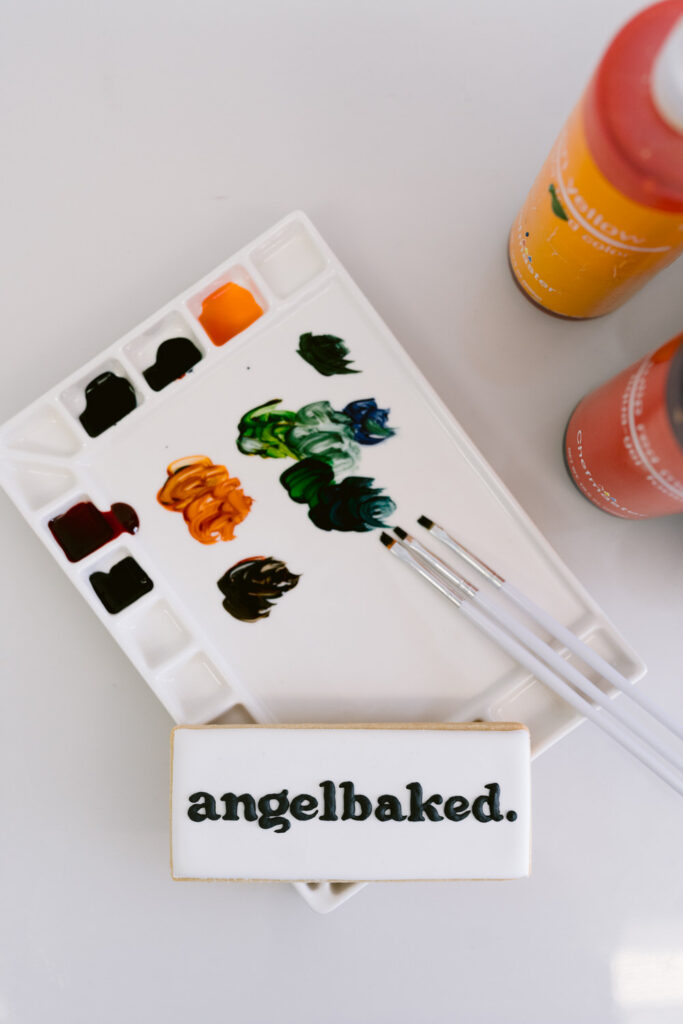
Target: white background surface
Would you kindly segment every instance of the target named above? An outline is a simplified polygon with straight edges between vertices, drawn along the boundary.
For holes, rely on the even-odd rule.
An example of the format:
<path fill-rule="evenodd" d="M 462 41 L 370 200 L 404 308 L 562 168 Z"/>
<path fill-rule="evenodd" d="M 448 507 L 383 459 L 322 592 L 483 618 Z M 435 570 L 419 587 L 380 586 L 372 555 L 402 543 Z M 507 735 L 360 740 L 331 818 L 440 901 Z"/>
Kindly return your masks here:
<path fill-rule="evenodd" d="M 681 329 L 683 267 L 671 267 L 621 310 L 601 321 L 574 325 L 544 316 L 525 302 L 509 279 L 505 235 L 519 203 L 611 33 L 639 5 L 621 0 L 445 2 L 153 2 L 63 3 L 5 0 L 0 4 L 2 296 L 1 416 L 13 414 L 291 208 L 307 212 L 500 475 L 649 665 L 648 692 L 683 718 L 681 656 L 683 525 L 677 519 L 630 524 L 609 518 L 584 501 L 565 476 L 560 453 L 564 423 L 580 395 Z M 683 1016 L 683 831 L 680 800 L 589 725 L 579 729 L 534 764 L 534 868 L 528 883 L 374 884 L 327 918 L 314 914 L 289 886 L 173 884 L 167 868 L 168 717 L 8 501 L 2 496 L 2 620 L 0 1020 L 23 1024 L 137 1021 L 348 1022 L 464 1021 L 511 1024 L 670 1024 Z"/>

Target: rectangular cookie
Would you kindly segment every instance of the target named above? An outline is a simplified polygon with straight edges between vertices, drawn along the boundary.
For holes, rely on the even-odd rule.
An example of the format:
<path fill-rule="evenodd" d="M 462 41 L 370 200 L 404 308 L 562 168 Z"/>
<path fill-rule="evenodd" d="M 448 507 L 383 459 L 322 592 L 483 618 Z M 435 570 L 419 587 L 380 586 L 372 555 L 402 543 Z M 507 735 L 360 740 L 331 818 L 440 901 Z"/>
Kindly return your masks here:
<path fill-rule="evenodd" d="M 512 723 L 429 724 L 226 726 L 179 726 L 172 732 L 171 833 L 171 867 L 173 879 L 220 880 L 353 881 L 520 878 L 530 874 L 530 735 L 523 725 Z"/>

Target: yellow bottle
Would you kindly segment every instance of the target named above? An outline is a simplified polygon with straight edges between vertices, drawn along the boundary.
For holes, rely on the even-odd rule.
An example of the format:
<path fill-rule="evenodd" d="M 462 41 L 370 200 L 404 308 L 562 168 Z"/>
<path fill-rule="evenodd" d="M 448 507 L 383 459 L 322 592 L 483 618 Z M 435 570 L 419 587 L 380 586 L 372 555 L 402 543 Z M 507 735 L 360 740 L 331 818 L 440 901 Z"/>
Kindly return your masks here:
<path fill-rule="evenodd" d="M 570 116 L 513 224 L 509 240 L 509 260 L 514 277 L 527 297 L 545 311 L 571 318 L 598 317 L 616 308 L 683 251 L 683 0 L 667 0 L 648 8 L 631 20 L 612 41 L 585 93 Z"/>

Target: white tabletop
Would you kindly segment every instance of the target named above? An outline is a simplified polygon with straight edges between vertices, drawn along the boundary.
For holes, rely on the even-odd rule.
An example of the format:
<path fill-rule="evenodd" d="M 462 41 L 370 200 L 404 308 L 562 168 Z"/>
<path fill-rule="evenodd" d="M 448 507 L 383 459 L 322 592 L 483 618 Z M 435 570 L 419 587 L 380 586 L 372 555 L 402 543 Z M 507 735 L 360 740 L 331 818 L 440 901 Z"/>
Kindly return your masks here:
<path fill-rule="evenodd" d="M 21 408 L 289 210 L 304 208 L 509 487 L 648 664 L 647 692 L 683 719 L 681 648 L 683 530 L 680 519 L 624 523 L 595 510 L 572 488 L 561 461 L 561 441 L 566 418 L 581 395 L 681 329 L 683 265 L 671 267 L 621 310 L 601 321 L 573 324 L 545 316 L 526 303 L 512 283 L 506 263 L 506 233 L 524 193 L 610 35 L 639 4 L 630 0 L 576 0 L 571 7 L 541 0 L 435 0 L 188 2 L 4 0 L 0 33 L 3 172 L 0 272 L 3 288 L 1 418 Z M 322 1022 L 499 1022 L 503 1024 L 652 1023 L 680 1021 L 683 1013 L 683 816 L 676 796 L 588 724 L 534 762 L 534 867 L 529 882 L 372 885 L 327 917 L 318 916 L 286 885 L 172 883 L 168 868 L 168 716 L 5 497 L 0 498 L 3 562 L 1 774 L 0 1020 L 22 1024 L 140 1021 Z"/>

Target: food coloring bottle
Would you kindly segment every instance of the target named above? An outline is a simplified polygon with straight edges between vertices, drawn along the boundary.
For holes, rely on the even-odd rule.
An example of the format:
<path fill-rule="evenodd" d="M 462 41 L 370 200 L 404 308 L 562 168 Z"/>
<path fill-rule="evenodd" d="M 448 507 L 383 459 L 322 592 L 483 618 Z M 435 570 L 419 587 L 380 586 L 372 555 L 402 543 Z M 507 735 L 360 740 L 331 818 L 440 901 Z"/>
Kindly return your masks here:
<path fill-rule="evenodd" d="M 645 9 L 624 26 L 607 49 L 584 94 L 562 130 L 513 225 L 509 240 L 509 260 L 514 277 L 526 296 L 544 311 L 571 318 L 591 318 L 613 311 L 683 251 L 683 0 L 666 0 Z"/>
<path fill-rule="evenodd" d="M 683 332 L 651 354 L 640 360 L 582 399 L 571 415 L 565 434 L 564 449 L 566 465 L 573 480 L 583 495 L 600 508 L 620 518 L 641 519 L 683 512 Z"/>

